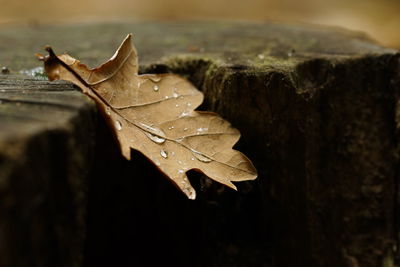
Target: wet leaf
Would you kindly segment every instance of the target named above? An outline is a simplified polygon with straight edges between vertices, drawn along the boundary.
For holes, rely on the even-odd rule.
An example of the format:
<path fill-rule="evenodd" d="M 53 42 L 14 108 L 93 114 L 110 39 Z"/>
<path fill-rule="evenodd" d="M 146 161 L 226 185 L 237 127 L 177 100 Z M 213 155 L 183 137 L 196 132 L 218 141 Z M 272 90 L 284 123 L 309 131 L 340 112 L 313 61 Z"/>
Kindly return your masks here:
<path fill-rule="evenodd" d="M 156 74 L 138 75 L 138 60 L 136 51 L 131 42 L 131 35 L 128 35 L 111 59 L 97 68 L 90 69 L 79 61 L 66 54 L 56 56 L 51 48 L 47 46 L 48 56 L 38 55 L 39 59 L 45 62 L 45 70 L 50 80 L 62 79 L 72 82 L 79 86 L 83 92 L 95 100 L 100 110 L 117 138 L 123 156 L 129 160 L 132 149 L 138 150 L 154 163 L 188 198 L 195 199 L 196 194 L 186 175 L 187 171 L 193 169 L 200 171 L 212 179 L 235 189 L 233 182 L 255 179 L 257 175 L 254 167 L 246 156 L 231 148 L 239 139 L 240 133 L 227 122 L 216 114 L 211 112 L 193 111 L 203 102 L 203 94 L 199 91 L 187 80 L 174 74 Z"/>

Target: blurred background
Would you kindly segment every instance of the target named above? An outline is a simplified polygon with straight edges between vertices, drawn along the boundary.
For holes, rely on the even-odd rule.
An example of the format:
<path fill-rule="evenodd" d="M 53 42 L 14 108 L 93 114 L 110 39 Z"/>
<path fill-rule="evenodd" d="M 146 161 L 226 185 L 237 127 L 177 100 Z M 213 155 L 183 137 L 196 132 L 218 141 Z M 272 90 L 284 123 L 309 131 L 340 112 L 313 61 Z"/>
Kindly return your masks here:
<path fill-rule="evenodd" d="M 400 0 L 111 0 L 41 0 L 37 1 L 27 0 L 0 0 L 0 25 L 20 23 L 30 23 L 35 24 L 92 21 L 123 20 L 129 19 L 140 20 L 181 20 L 185 19 L 200 20 L 204 19 L 213 20 L 239 20 L 262 21 L 270 20 L 279 21 L 302 22 L 339 26 L 347 28 L 366 32 L 377 41 L 386 46 L 400 48 Z"/>

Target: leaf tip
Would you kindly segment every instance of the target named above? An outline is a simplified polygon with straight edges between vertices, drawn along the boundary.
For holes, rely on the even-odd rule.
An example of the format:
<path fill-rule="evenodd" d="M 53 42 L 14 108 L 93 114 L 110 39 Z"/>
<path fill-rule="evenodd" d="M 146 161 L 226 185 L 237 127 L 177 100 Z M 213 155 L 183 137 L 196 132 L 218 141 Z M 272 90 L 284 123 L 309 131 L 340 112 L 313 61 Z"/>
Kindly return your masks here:
<path fill-rule="evenodd" d="M 238 191 L 236 186 L 231 182 L 227 182 L 229 183 L 226 183 L 226 187 L 227 186 L 232 189 L 236 191 Z"/>
<path fill-rule="evenodd" d="M 49 54 L 50 57 L 56 57 L 55 53 L 51 47 L 52 46 L 47 45 L 44 47 L 44 51 L 45 49 Z"/>
<path fill-rule="evenodd" d="M 46 58 L 43 54 L 39 53 L 36 53 L 35 55 L 38 60 L 41 61 L 45 61 L 46 59 Z"/>
<path fill-rule="evenodd" d="M 196 198 L 196 192 L 194 188 L 189 184 L 189 185 L 185 183 L 186 186 L 183 187 L 179 186 L 177 187 L 180 187 L 181 191 L 186 195 L 188 199 L 193 200 L 197 199 Z"/>
<path fill-rule="evenodd" d="M 124 41 L 123 40 L 123 44 L 124 42 L 128 41 L 132 42 L 133 36 L 133 35 L 134 34 L 131 33 L 127 34 L 127 35 Z"/>
<path fill-rule="evenodd" d="M 187 195 L 188 199 L 193 200 L 197 199 L 196 198 L 196 192 L 193 188 L 193 190 L 189 190 L 191 191 L 187 192 Z"/>

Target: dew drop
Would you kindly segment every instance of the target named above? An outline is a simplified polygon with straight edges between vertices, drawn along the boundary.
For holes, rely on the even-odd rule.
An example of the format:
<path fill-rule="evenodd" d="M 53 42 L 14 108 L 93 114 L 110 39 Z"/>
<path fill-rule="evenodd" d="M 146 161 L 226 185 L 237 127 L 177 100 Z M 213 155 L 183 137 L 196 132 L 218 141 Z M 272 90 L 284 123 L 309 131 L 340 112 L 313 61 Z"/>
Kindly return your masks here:
<path fill-rule="evenodd" d="M 179 94 L 178 95 L 175 91 L 172 96 L 175 98 L 178 98 Z"/>
<path fill-rule="evenodd" d="M 193 150 L 192 151 L 193 154 L 199 161 L 207 163 L 212 161 L 212 159 L 211 159 L 205 155 L 200 152 Z"/>
<path fill-rule="evenodd" d="M 158 90 L 159 92 L 159 86 L 158 85 L 154 85 L 153 88 L 153 90 L 157 92 Z"/>
<path fill-rule="evenodd" d="M 145 124 L 141 123 L 139 123 L 140 127 L 146 131 L 145 133 L 148 138 L 154 142 L 160 144 L 165 142 L 165 133 L 161 130 Z"/>
<path fill-rule="evenodd" d="M 182 112 L 180 115 L 180 117 L 185 117 L 189 115 L 189 113 L 187 112 Z"/>
<path fill-rule="evenodd" d="M 198 128 L 197 131 L 198 136 L 199 134 L 204 132 L 208 130 L 208 128 Z"/>
<path fill-rule="evenodd" d="M 161 78 L 161 76 L 157 75 L 153 75 L 149 77 L 150 80 L 154 82 L 160 82 Z"/>
<path fill-rule="evenodd" d="M 151 140 L 156 143 L 161 144 L 165 142 L 165 138 L 160 137 L 156 135 L 154 135 L 150 133 L 146 133 L 146 136 Z"/>
<path fill-rule="evenodd" d="M 195 159 L 196 158 L 192 157 L 191 160 L 194 161 Z"/>
<path fill-rule="evenodd" d="M 106 110 L 107 115 L 111 115 L 110 106 L 109 108 L 107 105 Z"/>
<path fill-rule="evenodd" d="M 175 107 L 179 107 L 179 104 L 176 104 Z"/>
<path fill-rule="evenodd" d="M 122 126 L 121 122 L 117 120 L 115 123 L 115 128 L 118 130 L 122 130 Z"/>
<path fill-rule="evenodd" d="M 167 128 L 170 130 L 174 129 L 174 126 L 171 126 Z"/>
<path fill-rule="evenodd" d="M 188 106 L 190 107 L 192 104 L 193 103 L 188 102 L 187 105 Z"/>
<path fill-rule="evenodd" d="M 143 123 L 139 122 L 138 125 L 141 128 L 146 131 L 154 135 L 159 136 L 163 138 L 166 136 L 164 132 L 160 129 Z"/>
<path fill-rule="evenodd" d="M 168 158 L 168 152 L 162 149 L 160 152 L 160 155 L 164 158 Z"/>
<path fill-rule="evenodd" d="M 181 173 L 184 173 L 184 170 L 181 169 L 177 172 Z"/>

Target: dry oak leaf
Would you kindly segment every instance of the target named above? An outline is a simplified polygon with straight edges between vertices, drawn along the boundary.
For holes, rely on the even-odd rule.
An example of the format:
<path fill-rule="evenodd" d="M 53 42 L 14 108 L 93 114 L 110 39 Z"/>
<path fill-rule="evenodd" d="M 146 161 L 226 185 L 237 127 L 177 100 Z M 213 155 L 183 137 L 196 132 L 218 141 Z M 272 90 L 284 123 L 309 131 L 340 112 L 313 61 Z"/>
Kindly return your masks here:
<path fill-rule="evenodd" d="M 257 175 L 256 170 L 251 162 L 246 156 L 231 148 L 240 138 L 240 132 L 215 113 L 198 111 L 193 111 L 203 102 L 203 94 L 184 78 L 173 74 L 154 74 L 138 75 L 138 60 L 136 51 L 131 42 L 132 37 L 130 33 L 115 53 L 110 59 L 99 67 L 90 69 L 79 61 L 66 54 L 56 56 L 50 47 L 45 47 L 49 54 L 45 57 L 39 54 L 38 58 L 44 61 L 45 70 L 50 80 L 56 80 L 60 79 L 72 82 L 81 88 L 82 92 L 94 99 L 119 143 L 122 154 L 126 159 L 130 159 L 131 149 L 138 150 L 154 163 L 189 199 L 195 199 L 196 193 L 186 175 L 187 171 L 193 169 L 203 173 L 212 179 L 230 187 L 236 189 L 232 182 L 256 179 Z"/>

